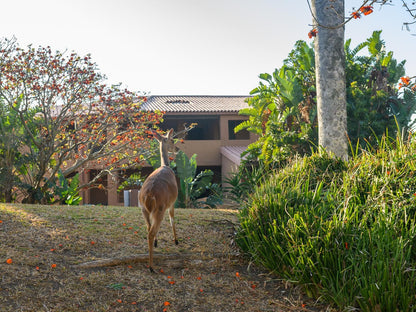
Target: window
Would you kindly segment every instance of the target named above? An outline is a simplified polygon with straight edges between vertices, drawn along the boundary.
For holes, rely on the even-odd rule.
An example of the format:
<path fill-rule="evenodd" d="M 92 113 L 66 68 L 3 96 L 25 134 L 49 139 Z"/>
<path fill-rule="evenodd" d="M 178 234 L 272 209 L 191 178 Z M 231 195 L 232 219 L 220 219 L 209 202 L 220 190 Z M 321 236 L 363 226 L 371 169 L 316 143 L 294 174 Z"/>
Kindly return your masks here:
<path fill-rule="evenodd" d="M 234 131 L 235 127 L 236 127 L 243 122 L 245 121 L 243 120 L 229 120 L 228 122 L 228 126 L 229 140 L 248 140 L 250 139 L 250 135 L 249 132 L 245 129 L 238 131 L 240 132 L 235 133 Z"/>
<path fill-rule="evenodd" d="M 198 124 L 191 130 L 190 130 L 185 138 L 187 140 L 220 140 L 219 121 L 219 116 L 206 115 L 208 116 L 165 116 L 164 121 L 161 125 L 161 128 L 165 131 L 169 129 L 173 128 L 175 132 L 182 131 L 185 127 L 186 124 L 188 126 L 194 123 Z"/>

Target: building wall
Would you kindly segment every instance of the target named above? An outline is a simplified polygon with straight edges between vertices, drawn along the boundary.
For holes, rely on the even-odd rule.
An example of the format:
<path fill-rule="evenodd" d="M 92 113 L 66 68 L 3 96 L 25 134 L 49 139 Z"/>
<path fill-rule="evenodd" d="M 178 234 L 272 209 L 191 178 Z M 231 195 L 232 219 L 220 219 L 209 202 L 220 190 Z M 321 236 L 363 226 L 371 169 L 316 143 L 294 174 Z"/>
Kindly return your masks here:
<path fill-rule="evenodd" d="M 221 167 L 221 174 L 223 178 L 228 177 L 229 173 L 237 170 L 238 165 L 226 157 L 222 156 L 221 151 L 221 146 L 246 146 L 255 141 L 256 137 L 250 132 L 249 139 L 243 140 L 229 140 L 229 120 L 243 120 L 248 119 L 244 116 L 240 116 L 236 113 L 227 113 L 219 115 L 219 125 L 220 131 L 219 140 L 185 140 L 184 143 L 177 143 L 177 147 L 183 151 L 190 158 L 193 154 L 197 154 L 197 162 L 198 166 L 212 166 Z M 97 196 L 102 202 L 102 192 L 105 191 L 106 195 L 107 201 L 101 203 L 108 205 L 123 205 L 122 196 L 119 196 L 117 190 L 119 183 L 114 177 L 107 179 L 107 186 L 106 190 L 83 190 L 81 194 L 84 204 L 102 204 L 97 202 Z M 84 180 L 89 178 L 88 174 L 85 173 L 81 176 Z M 165 114 L 165 119 L 169 118 L 169 114 Z M 174 113 L 175 118 L 177 119 L 179 115 Z M 182 114 L 183 116 L 187 116 L 186 114 Z M 213 115 L 212 113 L 208 115 Z"/>
<path fill-rule="evenodd" d="M 227 157 L 223 155 L 221 155 L 222 160 L 222 164 L 221 171 L 223 187 L 230 186 L 230 185 L 225 183 L 226 179 L 231 177 L 232 174 L 238 171 L 238 169 L 239 165 L 235 163 Z"/>
<path fill-rule="evenodd" d="M 223 161 L 222 159 L 220 150 L 222 146 L 247 146 L 256 140 L 255 136 L 251 132 L 249 140 L 230 140 L 229 135 L 228 120 L 246 120 L 246 116 L 240 116 L 237 114 L 220 115 L 220 140 L 185 140 L 184 143 L 178 143 L 177 147 L 184 152 L 190 158 L 193 154 L 197 154 L 197 163 L 201 166 L 221 166 Z"/>

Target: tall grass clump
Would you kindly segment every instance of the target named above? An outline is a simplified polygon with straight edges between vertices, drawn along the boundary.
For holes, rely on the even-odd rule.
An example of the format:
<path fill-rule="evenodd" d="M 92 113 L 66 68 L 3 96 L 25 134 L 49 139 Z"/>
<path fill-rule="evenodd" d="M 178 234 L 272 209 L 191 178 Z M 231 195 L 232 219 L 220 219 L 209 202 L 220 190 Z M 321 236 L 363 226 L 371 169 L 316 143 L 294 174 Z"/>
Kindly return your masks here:
<path fill-rule="evenodd" d="M 237 240 L 242 249 L 251 255 L 256 261 L 287 280 L 301 284 L 309 295 L 333 303 L 336 307 L 347 310 L 376 311 L 416 311 L 416 248 L 416 229 L 415 224 L 416 202 L 416 144 L 413 139 L 404 144 L 400 138 L 394 140 L 385 138 L 379 141 L 378 149 L 355 156 L 347 163 L 324 154 L 315 154 L 297 160 L 285 168 L 271 175 L 262 185 L 258 186 L 241 212 L 241 225 Z"/>

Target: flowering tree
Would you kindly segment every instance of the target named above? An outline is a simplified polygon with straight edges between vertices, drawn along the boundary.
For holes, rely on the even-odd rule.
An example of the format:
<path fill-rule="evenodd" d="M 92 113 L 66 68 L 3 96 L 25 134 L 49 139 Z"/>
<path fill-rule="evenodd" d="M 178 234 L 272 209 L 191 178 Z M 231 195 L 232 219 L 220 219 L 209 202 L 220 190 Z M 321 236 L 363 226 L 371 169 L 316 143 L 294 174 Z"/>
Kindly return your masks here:
<path fill-rule="evenodd" d="M 45 47 L 21 49 L 14 40 L 3 39 L 0 43 L 0 96 L 8 112 L 16 116 L 22 130 L 18 132 L 19 152 L 25 161 L 18 167 L 17 186 L 24 191 L 28 202 L 46 202 L 52 198 L 58 174 L 68 177 L 88 167 L 93 167 L 99 171 L 96 177 L 86 185 L 80 185 L 80 188 L 90 186 L 106 174 L 110 174 L 117 169 L 136 165 L 141 162 L 147 145 L 147 129 L 160 121 L 161 114 L 140 111 L 140 105 L 146 98 L 117 86 L 108 86 L 104 84 L 105 76 L 99 73 L 97 65 L 91 61 L 90 56 L 81 57 L 74 53 L 53 52 L 50 47 Z"/>

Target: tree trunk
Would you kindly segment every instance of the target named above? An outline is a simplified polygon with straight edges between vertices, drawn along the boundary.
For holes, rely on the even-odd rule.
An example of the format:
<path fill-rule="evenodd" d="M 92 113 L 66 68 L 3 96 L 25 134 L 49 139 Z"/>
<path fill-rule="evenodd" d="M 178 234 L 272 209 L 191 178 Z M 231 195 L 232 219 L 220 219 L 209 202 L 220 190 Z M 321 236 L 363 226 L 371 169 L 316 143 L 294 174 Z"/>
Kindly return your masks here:
<path fill-rule="evenodd" d="M 317 100 L 318 118 L 319 145 L 336 156 L 346 160 L 348 156 L 347 125 L 346 90 L 345 67 L 344 40 L 344 27 L 342 24 L 344 21 L 344 0 L 312 0 L 312 11 L 314 19 L 313 22 L 318 32 L 314 43 L 315 49 Z"/>

